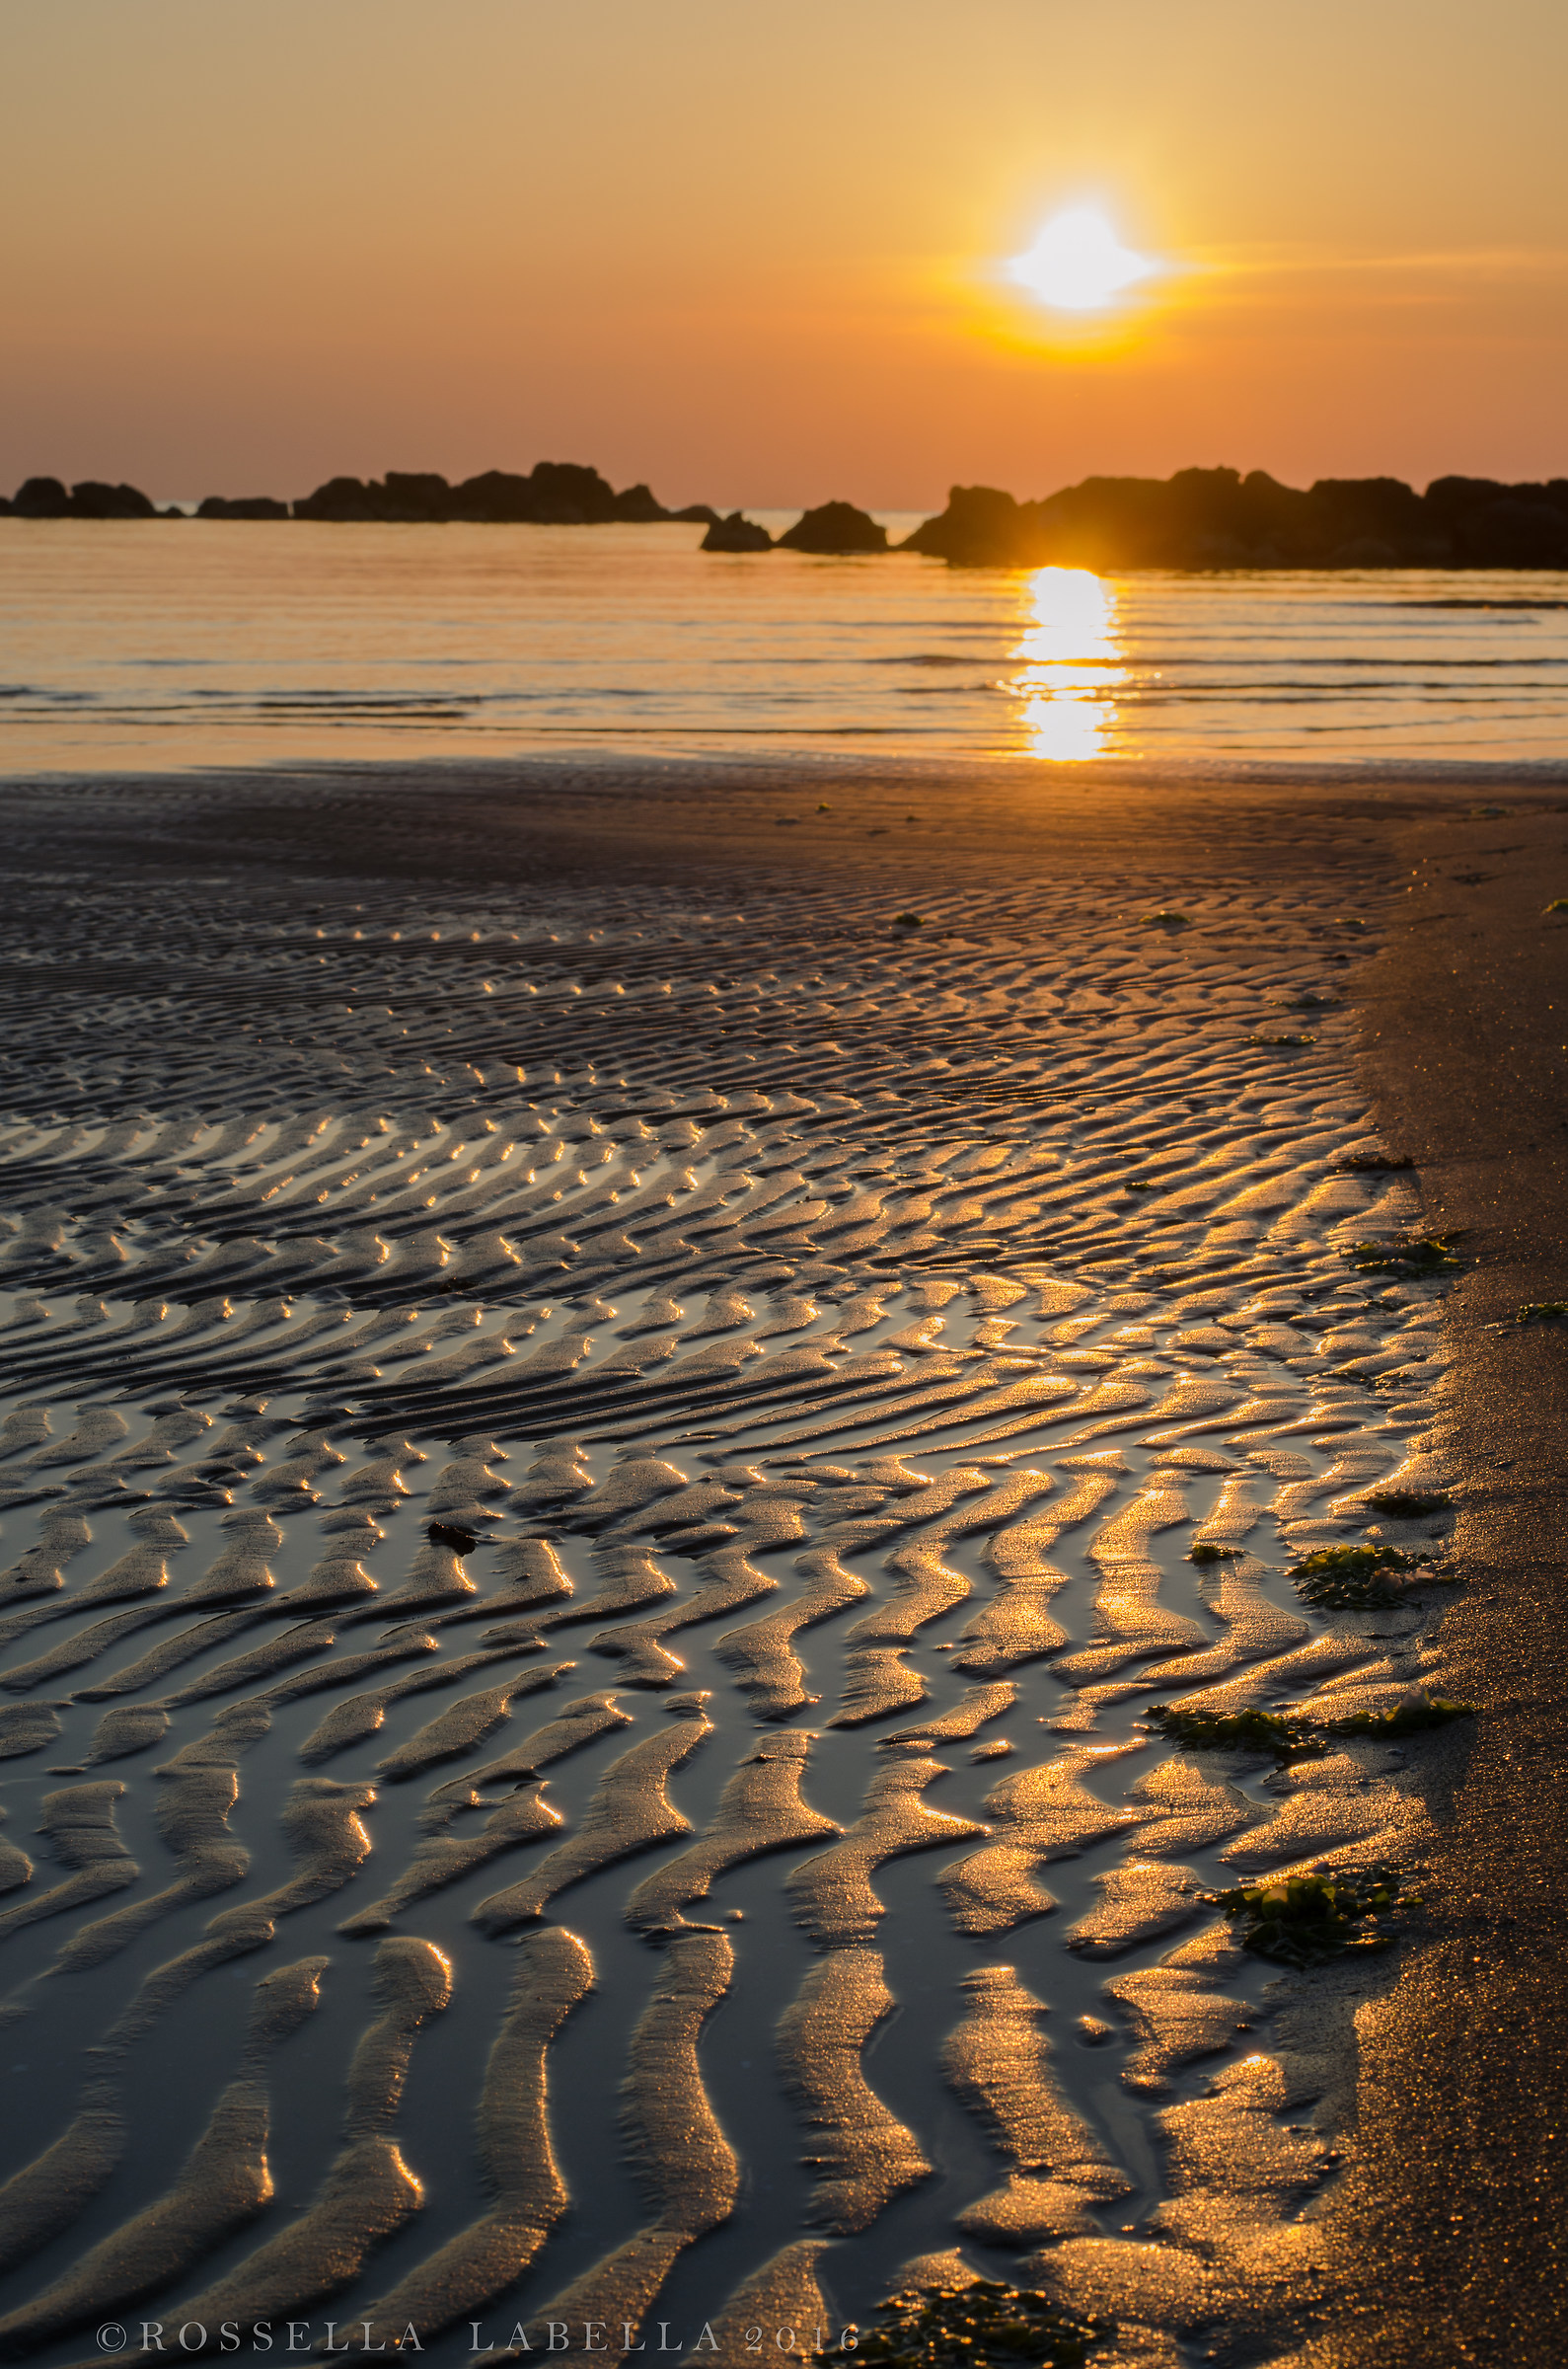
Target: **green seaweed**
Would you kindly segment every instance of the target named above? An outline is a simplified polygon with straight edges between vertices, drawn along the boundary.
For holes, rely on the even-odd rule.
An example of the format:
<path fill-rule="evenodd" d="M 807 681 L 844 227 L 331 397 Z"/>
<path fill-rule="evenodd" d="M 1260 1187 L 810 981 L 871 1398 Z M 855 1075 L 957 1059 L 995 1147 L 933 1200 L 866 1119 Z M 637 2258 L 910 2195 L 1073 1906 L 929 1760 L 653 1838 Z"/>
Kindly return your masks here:
<path fill-rule="evenodd" d="M 1258 1033 L 1246 1037 L 1243 1041 L 1249 1045 L 1300 1048 L 1309 1047 L 1317 1042 L 1316 1036 L 1311 1034 L 1282 1033 L 1272 1034 Z"/>
<path fill-rule="evenodd" d="M 1177 910 L 1160 908 L 1144 916 L 1144 926 L 1158 926 L 1170 929 L 1191 927 L 1191 916 Z"/>
<path fill-rule="evenodd" d="M 1568 1316 L 1568 1302 L 1558 1301 L 1548 1301 L 1537 1303 L 1528 1303 L 1521 1306 L 1517 1313 L 1516 1321 L 1521 1324 L 1548 1321 Z"/>
<path fill-rule="evenodd" d="M 1397 1936 L 1389 1924 L 1398 1911 L 1419 1905 L 1417 1895 L 1399 1895 L 1392 1878 L 1380 1872 L 1337 1875 L 1302 1875 L 1206 1896 L 1241 1927 L 1240 1944 L 1249 1952 L 1302 1969 L 1351 1952 L 1386 1949 Z"/>
<path fill-rule="evenodd" d="M 1350 1154 L 1335 1164 L 1334 1173 L 1382 1173 L 1408 1171 L 1414 1166 L 1413 1158 L 1406 1154 L 1392 1154 L 1384 1152 Z"/>
<path fill-rule="evenodd" d="M 1239 1559 L 1244 1551 L 1236 1547 L 1220 1545 L 1209 1542 L 1196 1542 L 1190 1550 L 1187 1560 L 1196 1565 L 1205 1565 L 1228 1560 Z"/>
<path fill-rule="evenodd" d="M 1568 912 L 1568 897 L 1554 899 L 1542 909 L 1543 915 L 1549 915 L 1562 912 Z"/>
<path fill-rule="evenodd" d="M 1445 1509 L 1449 1503 L 1448 1497 L 1440 1492 L 1427 1493 L 1411 1490 L 1383 1490 L 1367 1493 L 1366 1502 L 1377 1511 L 1395 1518 L 1411 1519 Z"/>
<path fill-rule="evenodd" d="M 1361 1242 L 1350 1247 L 1343 1256 L 1358 1272 L 1389 1272 L 1404 1278 L 1457 1268 L 1461 1262 L 1455 1253 L 1455 1237 L 1407 1237 L 1392 1242 Z"/>
<path fill-rule="evenodd" d="M 1389 1545 L 1361 1544 L 1316 1550 L 1288 1570 L 1305 1602 L 1332 1609 L 1387 1608 L 1401 1601 L 1403 1589 L 1389 1585 L 1383 1573 L 1426 1569 L 1432 1558 L 1414 1558 Z"/>
<path fill-rule="evenodd" d="M 1279 1759 L 1317 1756 L 1325 1750 L 1320 1732 L 1304 1719 L 1248 1709 L 1231 1714 L 1184 1710 L 1170 1705 L 1153 1705 L 1145 1715 L 1167 1740 L 1189 1750 L 1242 1750 L 1261 1753 Z"/>
<path fill-rule="evenodd" d="M 925 916 L 911 911 L 904 911 L 894 915 L 893 920 L 894 926 L 905 928 L 919 928 L 925 926 Z"/>
<path fill-rule="evenodd" d="M 991 2363 L 1014 2369 L 1019 2362 L 1046 2364 L 1048 2369 L 1077 2369 L 1088 2359 L 1089 2347 L 1113 2334 L 1112 2323 L 1067 2313 L 1039 2291 L 1018 2289 L 998 2281 L 981 2279 L 968 2284 L 904 2290 L 881 2304 L 859 2341 L 858 2358 L 899 2369 L 987 2369 Z"/>
<path fill-rule="evenodd" d="M 1218 1713 L 1153 1704 L 1144 1716 L 1169 1742 L 1187 1750 L 1231 1750 L 1260 1753 L 1281 1760 L 1322 1756 L 1331 1737 L 1356 1735 L 1387 1738 L 1434 1729 L 1476 1714 L 1474 1705 L 1434 1697 L 1381 1713 L 1361 1712 L 1335 1719 L 1311 1719 L 1300 1715 L 1272 1714 L 1249 1708 L 1235 1713 Z"/>

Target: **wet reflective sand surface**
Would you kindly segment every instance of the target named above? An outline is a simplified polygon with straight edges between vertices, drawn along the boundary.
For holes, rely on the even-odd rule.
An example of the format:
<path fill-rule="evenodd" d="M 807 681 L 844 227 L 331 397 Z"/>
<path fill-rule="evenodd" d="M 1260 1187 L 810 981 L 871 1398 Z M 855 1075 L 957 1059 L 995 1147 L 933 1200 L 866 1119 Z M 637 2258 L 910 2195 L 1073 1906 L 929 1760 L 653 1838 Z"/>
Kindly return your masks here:
<path fill-rule="evenodd" d="M 1346 1720 L 1444 1694 L 1443 1283 L 1351 1257 L 1425 1231 L 1416 1187 L 1355 1088 L 1347 979 L 1400 883 L 1345 863 L 1228 873 L 1223 845 L 1174 901 L 1167 872 L 931 868 L 914 911 L 908 869 L 716 870 L 447 869 L 433 805 L 426 878 L 383 869 L 361 790 L 322 791 L 343 818 L 336 860 L 166 855 L 127 879 L 65 836 L 25 868 L 5 909 L 12 1068 L 1 1147 L 0 2019 L 8 2077 L 0 2339 L 48 2363 L 88 2357 L 100 2321 L 336 2323 L 341 2341 L 392 2344 L 411 2322 L 440 2360 L 560 2321 L 672 2331 L 742 2361 L 748 2326 L 837 2337 L 906 2272 L 1015 2277 L 1118 2324 L 1099 2359 L 1175 2365 L 1210 2327 L 1286 2353 L 1277 2298 L 1311 2275 L 1312 2202 L 1335 2178 L 1360 2000 L 1393 1973 L 1379 1957 L 1296 1974 L 1247 1954 L 1207 1895 L 1266 1873 L 1414 1868 L 1429 1830 L 1423 1739 L 1343 1733 L 1314 1758 L 1183 1748 L 1148 1720 L 1151 1705 Z M 1307 1602 L 1286 1568 L 1316 1549 L 1371 1539 L 1438 1560 L 1433 1581 L 1362 1610 Z"/>

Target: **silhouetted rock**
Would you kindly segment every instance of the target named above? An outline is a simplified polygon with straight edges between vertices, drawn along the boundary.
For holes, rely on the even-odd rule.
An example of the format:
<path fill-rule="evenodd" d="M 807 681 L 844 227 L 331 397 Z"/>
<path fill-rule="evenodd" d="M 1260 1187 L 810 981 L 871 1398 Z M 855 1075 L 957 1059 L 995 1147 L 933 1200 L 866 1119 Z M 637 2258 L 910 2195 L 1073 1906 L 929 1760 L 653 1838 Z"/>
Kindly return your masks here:
<path fill-rule="evenodd" d="M 268 497 L 244 497 L 230 498 L 211 497 L 202 500 L 197 507 L 196 517 L 204 519 L 245 520 L 286 520 L 291 516 L 288 502 Z"/>
<path fill-rule="evenodd" d="M 613 496 L 614 514 L 617 520 L 629 523 L 660 523 L 669 521 L 671 513 L 656 500 L 647 485 L 639 483 Z"/>
<path fill-rule="evenodd" d="M 725 553 L 750 553 L 771 550 L 774 546 L 772 537 L 765 528 L 736 511 L 721 519 L 715 519 L 709 526 L 701 546 L 704 551 Z"/>
<path fill-rule="evenodd" d="M 1568 567 L 1568 481 L 1513 488 L 1458 477 L 1436 481 L 1424 497 L 1396 479 L 1321 480 L 1306 491 L 1283 486 L 1264 473 L 1194 469 L 1163 480 L 1092 478 L 1037 501 L 1020 501 L 995 489 L 954 487 L 942 514 L 924 523 L 902 547 L 964 566 L 1205 569 L 1493 566 Z"/>
<path fill-rule="evenodd" d="M 159 514 L 149 497 L 131 486 L 86 481 L 73 486 L 70 514 L 79 517 L 105 519 L 154 518 Z"/>
<path fill-rule="evenodd" d="M 1469 566 L 1506 568 L 1568 568 L 1568 513 L 1547 499 L 1529 498 L 1537 489 L 1519 488 L 1456 522 L 1455 536 L 1459 558 Z"/>
<path fill-rule="evenodd" d="M 532 523 L 537 519 L 531 480 L 528 476 L 491 470 L 457 486 L 452 493 L 451 516 L 480 523 Z"/>
<path fill-rule="evenodd" d="M 293 516 L 298 519 L 337 522 L 373 522 L 384 514 L 375 497 L 378 491 L 353 478 L 338 477 L 329 481 L 310 496 L 293 503 Z"/>
<path fill-rule="evenodd" d="M 657 523 L 672 516 L 643 483 L 617 493 L 595 469 L 584 465 L 541 462 L 527 475 L 491 470 L 453 487 L 440 475 L 391 472 L 380 482 L 337 477 L 294 504 L 292 514 L 301 519 L 338 521 L 569 524 Z"/>
<path fill-rule="evenodd" d="M 134 487 L 83 480 L 68 493 L 60 481 L 45 476 L 28 479 L 17 493 L 12 507 L 16 515 L 37 518 L 140 519 L 160 515 L 151 499 Z"/>
<path fill-rule="evenodd" d="M 70 497 L 65 487 L 60 481 L 47 477 L 35 477 L 25 481 L 14 497 L 14 510 L 17 515 L 33 518 L 64 517 L 71 514 Z"/>
<path fill-rule="evenodd" d="M 1021 506 L 1011 495 L 990 487 L 951 487 L 947 506 L 941 515 L 928 519 L 899 547 L 962 566 L 1026 566 L 1038 563 L 1039 535 L 1032 513 L 1035 505 Z"/>
<path fill-rule="evenodd" d="M 538 462 L 530 476 L 536 523 L 610 523 L 617 516 L 614 491 L 595 469 L 583 465 Z"/>
<path fill-rule="evenodd" d="M 867 513 L 845 501 L 832 501 L 806 511 L 795 525 L 778 538 L 778 547 L 817 555 L 844 555 L 886 552 L 887 546 L 886 530 L 874 522 Z"/>
<path fill-rule="evenodd" d="M 702 502 L 685 506 L 669 514 L 673 522 L 692 523 L 703 523 L 709 526 L 717 525 L 721 515 L 709 505 Z"/>

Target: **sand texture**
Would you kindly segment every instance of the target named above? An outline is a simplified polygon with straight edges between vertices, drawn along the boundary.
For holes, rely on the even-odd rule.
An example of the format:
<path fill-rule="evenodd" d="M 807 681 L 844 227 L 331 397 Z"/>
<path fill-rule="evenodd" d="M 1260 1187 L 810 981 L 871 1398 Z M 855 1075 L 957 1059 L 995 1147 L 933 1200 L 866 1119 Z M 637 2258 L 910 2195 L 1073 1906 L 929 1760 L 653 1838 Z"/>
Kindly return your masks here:
<path fill-rule="evenodd" d="M 6 904 L 12 1069 L 0 1133 L 0 2022 L 17 2066 L 0 2193 L 0 2341 L 65 2363 L 100 2320 L 336 2322 L 361 2347 L 422 2329 L 440 2360 L 467 2358 L 467 2321 L 511 2358 L 551 2321 L 715 2334 L 719 2359 L 748 2358 L 745 2329 L 860 2323 L 912 2260 L 1029 2282 L 1125 2324 L 1128 2361 L 1232 2341 L 1283 2363 L 1306 2326 L 1307 2259 L 1354 2152 L 1355 2016 L 1399 1980 L 1399 1954 L 1299 1974 L 1244 1954 L 1207 1895 L 1267 1873 L 1418 1869 L 1444 1816 L 1444 1737 L 1342 1732 L 1311 1760 L 1179 1747 L 1148 1721 L 1153 1704 L 1345 1719 L 1462 1692 L 1445 1650 L 1456 1570 L 1449 1270 L 1376 1263 L 1434 1220 L 1357 1076 L 1354 988 L 1405 886 L 1353 802 L 1292 839 L 1280 806 L 1226 834 L 1217 791 L 1159 841 L 1154 803 L 1083 817 L 1069 852 L 1035 815 L 1005 849 L 999 790 L 950 863 L 890 843 L 906 804 L 944 813 L 932 772 L 867 789 L 862 844 L 778 856 L 757 782 L 735 790 L 745 826 L 702 853 L 697 816 L 728 793 L 672 775 L 623 856 L 592 846 L 592 784 L 551 836 L 484 826 L 485 786 L 391 799 L 349 777 L 310 789 L 130 787 L 24 800 L 29 889 Z M 1371 1608 L 1308 1603 L 1289 1567 L 1316 1549 L 1371 1540 L 1433 1560 Z M 816 802 L 806 777 L 765 792 L 786 820 Z"/>

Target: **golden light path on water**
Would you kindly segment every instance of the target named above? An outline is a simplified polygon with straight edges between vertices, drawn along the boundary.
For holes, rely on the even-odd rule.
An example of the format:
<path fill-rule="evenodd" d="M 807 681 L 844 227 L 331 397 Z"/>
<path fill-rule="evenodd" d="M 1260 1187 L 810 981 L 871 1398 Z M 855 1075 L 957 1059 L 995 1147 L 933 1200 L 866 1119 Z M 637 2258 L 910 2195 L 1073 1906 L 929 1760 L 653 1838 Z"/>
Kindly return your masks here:
<path fill-rule="evenodd" d="M 1116 691 L 1130 678 L 1125 650 L 1118 631 L 1119 595 L 1117 586 L 1085 570 L 1044 568 L 1019 580 L 1020 639 L 1009 654 L 1020 666 L 1007 685 L 1018 700 L 1018 720 L 1028 754 L 1047 761 L 1083 760 L 1107 753 L 1117 719 Z"/>

